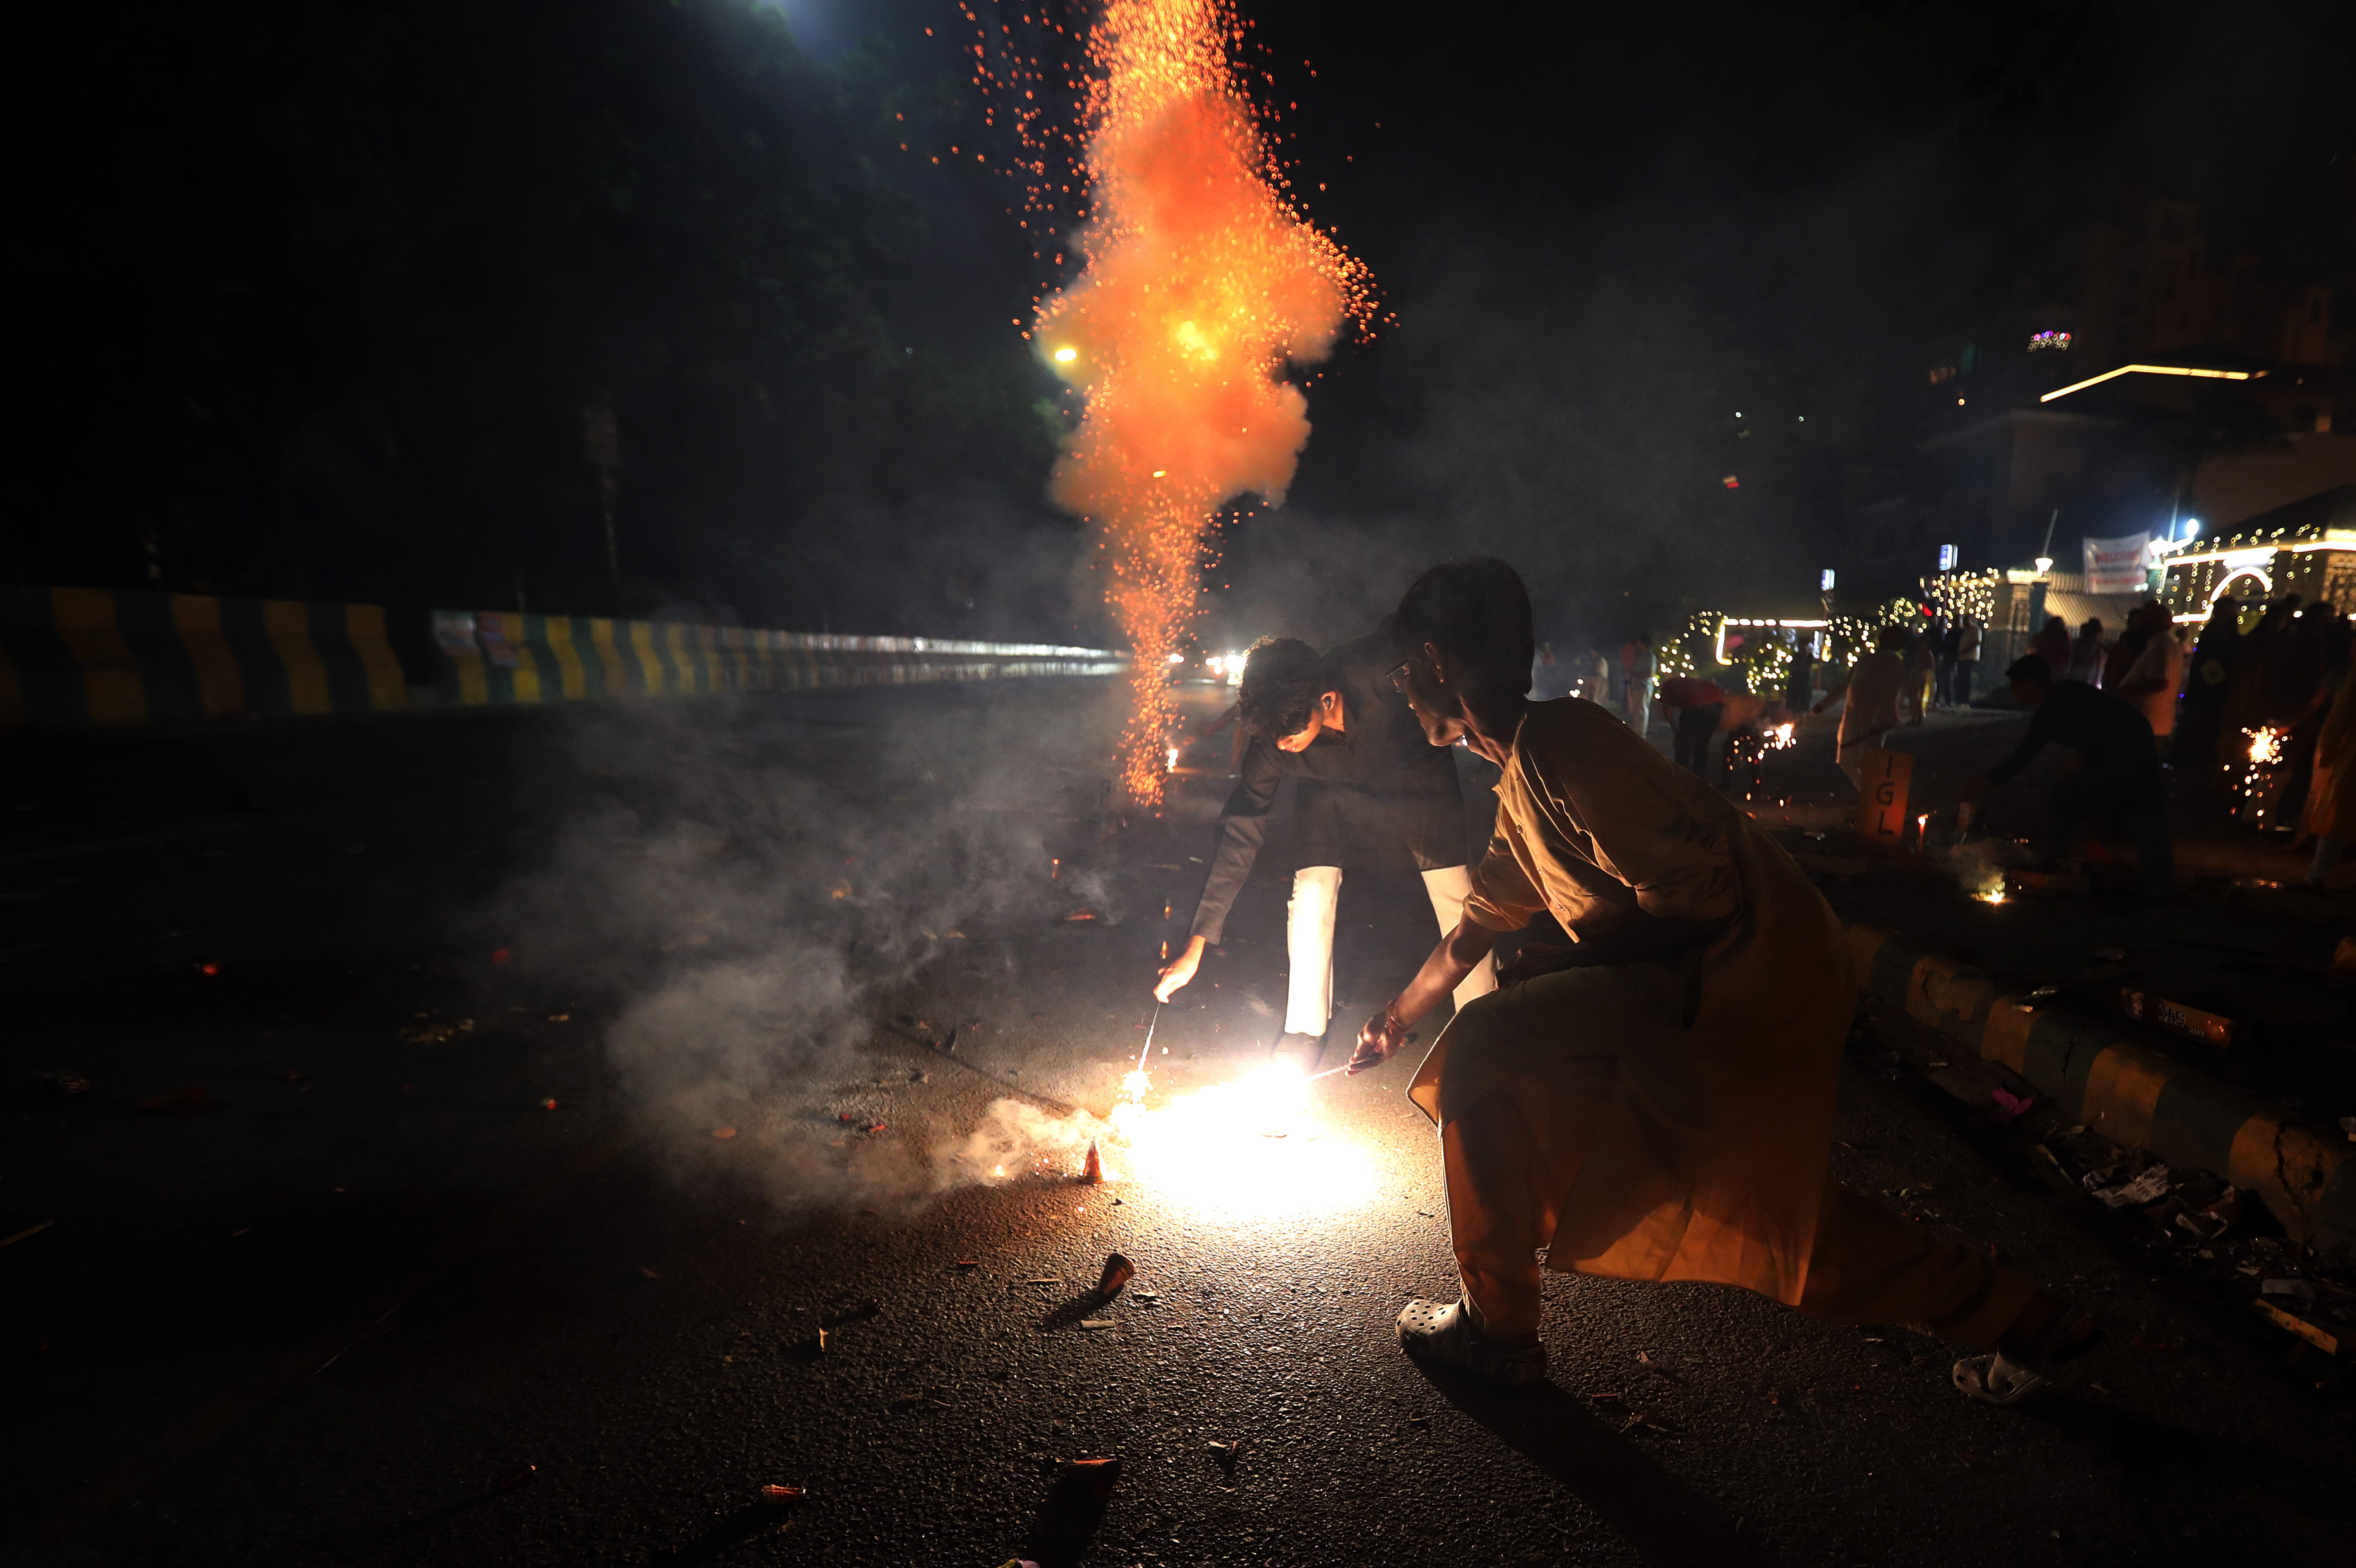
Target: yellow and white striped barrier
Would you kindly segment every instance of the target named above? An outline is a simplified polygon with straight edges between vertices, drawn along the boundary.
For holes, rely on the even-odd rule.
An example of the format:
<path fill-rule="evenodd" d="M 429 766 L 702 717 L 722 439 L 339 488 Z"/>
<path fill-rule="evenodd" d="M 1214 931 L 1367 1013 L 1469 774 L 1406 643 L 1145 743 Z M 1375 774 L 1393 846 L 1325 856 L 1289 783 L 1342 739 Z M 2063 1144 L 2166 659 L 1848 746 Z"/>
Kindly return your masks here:
<path fill-rule="evenodd" d="M 1054 645 L 801 633 L 705 625 L 498 612 L 434 611 L 412 642 L 406 674 L 382 607 L 91 589 L 0 585 L 0 727 L 112 727 L 219 719 L 379 713 L 424 706 L 483 706 L 1054 675 L 1101 676 L 1126 668 L 1125 654 Z"/>

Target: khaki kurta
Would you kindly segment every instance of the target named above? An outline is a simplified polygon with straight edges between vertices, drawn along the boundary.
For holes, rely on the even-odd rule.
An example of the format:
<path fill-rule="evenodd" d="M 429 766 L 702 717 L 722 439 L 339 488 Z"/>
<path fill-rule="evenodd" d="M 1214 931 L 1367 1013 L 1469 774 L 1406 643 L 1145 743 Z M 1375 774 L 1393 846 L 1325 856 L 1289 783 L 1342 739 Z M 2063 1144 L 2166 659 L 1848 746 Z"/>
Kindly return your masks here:
<path fill-rule="evenodd" d="M 2351 675 L 2339 689 L 2318 740 L 2305 816 L 2305 829 L 2317 836 L 2340 840 L 2356 839 L 2356 675 Z"/>
<path fill-rule="evenodd" d="M 1899 701 L 1905 676 L 1904 663 L 1898 653 L 1876 651 L 1862 655 L 1853 667 L 1839 720 L 1837 745 L 1837 760 L 1855 779 L 1863 751 L 1899 722 Z"/>
<path fill-rule="evenodd" d="M 1409 1095 L 1440 1127 L 1453 1236 L 1469 1295 L 1494 1333 L 1537 1327 L 1539 1249 L 1551 1270 L 1648 1281 L 1699 1281 L 1739 1286 L 1836 1321 L 1918 1321 L 1966 1342 L 1989 1343 L 2029 1294 L 2028 1281 L 1839 1188 L 1827 1175 L 1837 1070 L 1857 989 L 1840 922 L 1795 864 L 1740 811 L 1592 703 L 1566 699 L 1529 706 L 1500 781 L 1496 832 L 1465 906 L 1466 918 L 1496 930 L 1518 929 L 1545 908 L 1576 939 L 1601 940 L 1632 913 L 1725 924 L 1708 943 L 1669 960 L 1566 969 L 1510 986 L 1461 1009 L 1419 1069 Z"/>
<path fill-rule="evenodd" d="M 1548 1255 L 1551 1268 L 1633 1279 L 1708 1281 L 1740 1285 L 1793 1305 L 1801 1295 L 1825 1191 L 1837 1067 L 1857 991 L 1839 920 L 1799 868 L 1740 811 L 1594 705 L 1569 699 L 1530 706 L 1499 786 L 1497 829 L 1464 909 L 1469 918 L 1496 930 L 1518 929 L 1545 908 L 1576 939 L 1601 936 L 1627 913 L 1730 923 L 1707 946 L 1676 966 L 1634 964 L 1543 977 L 1530 985 L 1606 989 L 1581 1008 L 1608 1007 L 1612 1082 Z M 1419 1102 L 1438 1117 L 1437 1084 L 1450 1042 L 1444 1034 L 1416 1079 Z M 1665 984 L 1672 1006 L 1654 1006 Z"/>

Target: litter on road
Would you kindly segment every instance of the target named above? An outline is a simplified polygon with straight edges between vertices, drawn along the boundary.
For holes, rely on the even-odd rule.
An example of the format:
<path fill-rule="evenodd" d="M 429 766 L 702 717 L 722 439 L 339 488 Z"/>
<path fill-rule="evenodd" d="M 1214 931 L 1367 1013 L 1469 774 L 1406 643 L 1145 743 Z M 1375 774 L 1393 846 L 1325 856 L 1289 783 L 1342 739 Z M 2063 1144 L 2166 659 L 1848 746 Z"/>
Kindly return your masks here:
<path fill-rule="evenodd" d="M 2025 1114 L 2038 1103 L 2038 1097 L 2034 1095 L 2019 1096 L 1999 1086 L 1991 1090 L 1991 1099 L 1997 1108 L 1996 1119 L 2001 1122 L 2014 1121 Z"/>
<path fill-rule="evenodd" d="M 1092 1459 L 1076 1459 L 1064 1462 L 1058 1472 L 1058 1479 L 1076 1482 L 1083 1486 L 1099 1501 L 1109 1498 L 1121 1475 L 1122 1462 L 1119 1457 Z"/>
<path fill-rule="evenodd" d="M 2304 1319 L 2261 1299 L 2253 1304 L 2259 1313 L 2328 1355 L 2337 1356 L 2339 1341 L 2336 1336 Z"/>
<path fill-rule="evenodd" d="M 2169 1168 L 2164 1165 L 2155 1165 L 2131 1181 L 2113 1187 L 2103 1187 L 2091 1172 L 2086 1184 L 2099 1201 L 2115 1209 L 2154 1202 L 2167 1195 L 2169 1189 Z"/>

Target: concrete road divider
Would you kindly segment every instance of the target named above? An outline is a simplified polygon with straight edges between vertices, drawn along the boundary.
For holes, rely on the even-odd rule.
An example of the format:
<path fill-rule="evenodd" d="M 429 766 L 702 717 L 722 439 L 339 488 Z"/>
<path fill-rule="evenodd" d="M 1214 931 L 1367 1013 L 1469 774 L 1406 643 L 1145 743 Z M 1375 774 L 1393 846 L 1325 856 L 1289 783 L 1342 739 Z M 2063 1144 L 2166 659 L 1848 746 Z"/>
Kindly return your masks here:
<path fill-rule="evenodd" d="M 444 703 L 476 705 L 1063 675 L 1105 675 L 1126 668 L 1126 656 L 1107 650 L 1050 645 L 791 632 L 689 623 L 634 621 L 498 612 L 435 611 L 432 617 L 433 639 L 443 668 L 437 692 Z"/>
<path fill-rule="evenodd" d="M 385 611 L 378 607 L 50 587 L 0 586 L 0 726 L 122 726 L 243 716 L 293 716 L 396 710 L 406 705 L 408 683 L 388 638 Z"/>
<path fill-rule="evenodd" d="M 435 611 L 391 616 L 382 607 L 91 589 L 0 585 L 0 727 L 117 727 L 249 717 L 270 718 L 949 681 L 1114 673 L 1127 666 L 1125 654 L 1080 647 L 791 632 L 698 624 L 498 612 Z"/>
<path fill-rule="evenodd" d="M 2017 1073 L 2054 1101 L 2060 1112 L 2126 1146 L 2149 1150 L 2171 1166 L 2210 1170 L 2262 1200 L 2293 1239 L 2329 1255 L 2356 1258 L 2356 1159 L 2340 1130 L 2306 1124 L 2294 1112 L 2175 1058 L 2145 1027 L 2130 1020 L 2054 1004 L 1974 968 L 1917 948 L 1894 932 L 1856 922 L 1847 929 L 1857 971 L 1868 993 L 1959 1045 Z"/>

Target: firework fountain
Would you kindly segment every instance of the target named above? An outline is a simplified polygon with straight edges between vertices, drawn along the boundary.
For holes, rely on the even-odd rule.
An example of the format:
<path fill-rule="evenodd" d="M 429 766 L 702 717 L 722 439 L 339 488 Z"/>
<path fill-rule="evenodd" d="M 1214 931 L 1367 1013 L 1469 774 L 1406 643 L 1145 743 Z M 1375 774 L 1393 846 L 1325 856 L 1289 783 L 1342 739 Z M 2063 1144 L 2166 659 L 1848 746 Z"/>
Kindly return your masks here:
<path fill-rule="evenodd" d="M 1214 518 L 1242 495 L 1280 504 L 1310 433 L 1305 395 L 1288 372 L 1323 360 L 1345 325 L 1370 326 L 1374 299 L 1366 269 L 1299 212 L 1241 65 L 1250 29 L 1228 0 L 1108 0 L 1086 38 L 1084 70 L 1059 64 L 1076 33 L 1055 6 L 960 0 L 988 129 L 1013 144 L 995 163 L 1024 189 L 1016 218 L 1043 265 L 1082 264 L 1069 285 L 1043 294 L 1025 335 L 1046 364 L 1085 397 L 1051 481 L 1055 502 L 1094 524 L 1108 600 L 1132 649 L 1133 705 L 1121 740 L 1120 782 L 1132 802 L 1155 806 L 1177 761 L 1169 670 L 1187 652 Z M 1287 1218 L 1359 1206 L 1375 1188 L 1369 1155 L 1320 1119 L 1300 1071 L 1278 1066 L 1150 1105 L 1152 1025 L 1108 1120 L 1078 1113 L 1049 1127 L 1015 1126 L 1006 1147 L 1047 1149 L 1035 1159 L 1000 1158 L 989 1134 L 978 1133 L 968 1162 L 1000 1181 L 1057 1165 L 1087 1144 L 1087 1180 L 1143 1181 L 1184 1203 L 1239 1217 Z M 1213 663 L 1233 683 L 1240 675 L 1240 654 Z"/>
<path fill-rule="evenodd" d="M 1324 359 L 1346 320 L 1365 321 L 1370 298 L 1365 268 L 1296 212 L 1235 64 L 1244 32 L 1226 0 L 1111 0 L 1089 39 L 1083 169 L 1094 205 L 1076 243 L 1086 263 L 1076 282 L 1040 303 L 1032 336 L 1049 365 L 1086 393 L 1085 411 L 1053 476 L 1056 503 L 1098 525 L 1108 600 L 1133 651 L 1134 705 L 1122 739 L 1121 781 L 1139 803 L 1160 802 L 1174 714 L 1167 674 L 1197 607 L 1208 523 L 1222 506 L 1248 492 L 1280 503 L 1310 432 L 1304 395 L 1284 371 Z"/>

